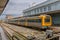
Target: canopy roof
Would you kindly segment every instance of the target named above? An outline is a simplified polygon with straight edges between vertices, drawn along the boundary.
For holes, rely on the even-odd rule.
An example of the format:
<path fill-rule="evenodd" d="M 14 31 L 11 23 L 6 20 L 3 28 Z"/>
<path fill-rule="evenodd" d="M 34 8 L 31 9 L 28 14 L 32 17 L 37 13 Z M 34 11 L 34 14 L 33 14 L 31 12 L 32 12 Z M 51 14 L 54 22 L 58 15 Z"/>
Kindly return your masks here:
<path fill-rule="evenodd" d="M 8 2 L 10 0 L 0 0 L 0 15 L 1 15 Z"/>

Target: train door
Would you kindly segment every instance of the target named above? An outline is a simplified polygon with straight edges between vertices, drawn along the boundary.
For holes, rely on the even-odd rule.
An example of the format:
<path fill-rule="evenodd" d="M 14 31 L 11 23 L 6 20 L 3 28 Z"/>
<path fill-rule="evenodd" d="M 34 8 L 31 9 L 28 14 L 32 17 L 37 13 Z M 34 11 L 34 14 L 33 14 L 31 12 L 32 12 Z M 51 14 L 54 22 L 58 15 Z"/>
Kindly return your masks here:
<path fill-rule="evenodd" d="M 27 26 L 27 18 L 25 21 L 25 26 Z"/>
<path fill-rule="evenodd" d="M 17 20 L 18 25 L 21 23 L 19 22 L 21 21 Z"/>

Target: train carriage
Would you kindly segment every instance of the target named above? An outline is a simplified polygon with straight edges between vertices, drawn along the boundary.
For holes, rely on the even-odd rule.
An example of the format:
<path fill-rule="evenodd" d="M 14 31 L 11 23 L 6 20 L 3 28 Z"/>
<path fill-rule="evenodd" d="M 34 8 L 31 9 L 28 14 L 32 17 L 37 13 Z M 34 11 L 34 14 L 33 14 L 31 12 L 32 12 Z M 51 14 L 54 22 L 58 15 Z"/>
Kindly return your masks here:
<path fill-rule="evenodd" d="M 29 27 L 36 27 L 36 28 L 47 28 L 52 25 L 52 17 L 50 15 L 40 15 L 40 16 L 33 16 L 33 17 L 21 17 L 21 18 L 19 18 L 18 20 L 14 21 L 14 22 L 17 22 L 13 24 L 18 24 L 18 25 L 27 26 L 28 27 L 29 26 Z M 13 23 L 13 22 L 12 23 Z"/>

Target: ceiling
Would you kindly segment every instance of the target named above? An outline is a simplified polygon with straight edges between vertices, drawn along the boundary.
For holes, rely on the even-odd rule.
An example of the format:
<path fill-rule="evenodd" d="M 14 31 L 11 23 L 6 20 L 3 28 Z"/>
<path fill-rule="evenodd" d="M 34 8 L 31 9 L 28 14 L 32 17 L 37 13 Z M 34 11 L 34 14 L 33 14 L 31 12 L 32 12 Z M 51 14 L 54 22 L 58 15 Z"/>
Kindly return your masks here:
<path fill-rule="evenodd" d="M 0 0 L 0 15 L 1 15 L 7 4 L 9 0 Z"/>

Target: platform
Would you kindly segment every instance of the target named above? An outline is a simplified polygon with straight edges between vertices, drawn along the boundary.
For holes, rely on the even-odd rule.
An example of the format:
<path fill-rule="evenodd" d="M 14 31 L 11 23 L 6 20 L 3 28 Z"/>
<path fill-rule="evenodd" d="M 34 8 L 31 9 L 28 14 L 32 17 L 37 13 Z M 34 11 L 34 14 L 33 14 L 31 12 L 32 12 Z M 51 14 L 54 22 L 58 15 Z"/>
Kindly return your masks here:
<path fill-rule="evenodd" d="M 8 40 L 8 39 L 3 30 L 1 26 L 0 27 L 0 40 Z"/>

